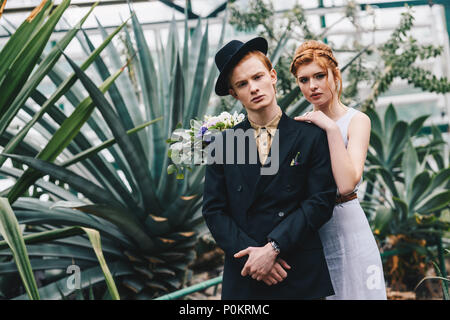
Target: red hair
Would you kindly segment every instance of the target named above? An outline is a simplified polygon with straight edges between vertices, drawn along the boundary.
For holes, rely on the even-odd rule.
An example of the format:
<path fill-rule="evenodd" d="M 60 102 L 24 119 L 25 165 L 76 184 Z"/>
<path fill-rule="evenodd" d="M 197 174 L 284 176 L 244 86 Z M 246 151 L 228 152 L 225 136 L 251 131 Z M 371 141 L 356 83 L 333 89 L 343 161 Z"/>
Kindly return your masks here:
<path fill-rule="evenodd" d="M 318 41 L 310 40 L 305 42 L 298 47 L 295 52 L 294 58 L 291 64 L 290 70 L 293 75 L 297 78 L 297 71 L 300 66 L 310 64 L 308 63 L 316 62 L 319 66 L 325 70 L 329 69 L 332 71 L 334 78 L 338 80 L 339 84 L 338 99 L 340 100 L 342 92 L 342 78 L 340 72 L 338 68 L 338 63 L 332 52 L 331 48 L 327 45 Z M 327 80 L 328 78 L 328 71 L 327 74 Z"/>

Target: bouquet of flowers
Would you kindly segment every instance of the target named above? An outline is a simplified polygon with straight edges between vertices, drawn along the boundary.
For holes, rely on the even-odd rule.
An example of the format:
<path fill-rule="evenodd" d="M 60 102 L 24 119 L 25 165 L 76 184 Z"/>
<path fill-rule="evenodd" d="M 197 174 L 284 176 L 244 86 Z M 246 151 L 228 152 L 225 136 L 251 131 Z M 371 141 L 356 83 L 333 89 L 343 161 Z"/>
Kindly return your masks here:
<path fill-rule="evenodd" d="M 176 179 L 184 179 L 183 169 L 185 168 L 192 172 L 191 166 L 205 164 L 206 160 L 204 150 L 211 140 L 212 135 L 223 130 L 230 129 L 245 119 L 245 114 L 234 112 L 233 116 L 227 112 L 223 112 L 217 116 L 205 115 L 203 120 L 191 119 L 190 124 L 190 129 L 182 129 L 180 123 L 173 132 L 170 139 L 165 142 L 170 144 L 168 155 L 173 163 L 168 166 L 167 173 L 172 174 L 176 172 Z"/>

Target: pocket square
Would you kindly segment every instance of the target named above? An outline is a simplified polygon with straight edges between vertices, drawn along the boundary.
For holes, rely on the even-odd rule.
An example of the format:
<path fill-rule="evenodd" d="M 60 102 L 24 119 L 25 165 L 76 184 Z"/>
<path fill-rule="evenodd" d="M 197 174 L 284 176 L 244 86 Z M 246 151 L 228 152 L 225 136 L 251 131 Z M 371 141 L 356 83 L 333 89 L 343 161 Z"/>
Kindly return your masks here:
<path fill-rule="evenodd" d="M 299 165 L 299 162 L 298 161 L 300 156 L 300 152 L 297 152 L 296 156 L 291 161 L 290 166 L 295 166 Z"/>

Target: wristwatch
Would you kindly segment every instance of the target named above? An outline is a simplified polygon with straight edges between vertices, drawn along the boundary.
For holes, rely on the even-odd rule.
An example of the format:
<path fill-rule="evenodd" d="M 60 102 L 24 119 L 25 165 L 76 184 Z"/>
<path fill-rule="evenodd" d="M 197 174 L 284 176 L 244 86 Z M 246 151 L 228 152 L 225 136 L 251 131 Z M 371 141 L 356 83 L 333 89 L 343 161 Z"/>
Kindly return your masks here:
<path fill-rule="evenodd" d="M 277 242 L 273 240 L 269 240 L 270 245 L 271 244 L 273 249 L 278 253 L 280 253 L 280 248 Z"/>

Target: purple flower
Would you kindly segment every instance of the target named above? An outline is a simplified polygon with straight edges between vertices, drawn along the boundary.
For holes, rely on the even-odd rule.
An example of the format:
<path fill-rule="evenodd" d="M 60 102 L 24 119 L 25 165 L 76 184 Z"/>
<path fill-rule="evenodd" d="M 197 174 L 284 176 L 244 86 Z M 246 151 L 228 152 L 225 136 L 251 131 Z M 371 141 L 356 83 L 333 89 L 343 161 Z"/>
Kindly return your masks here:
<path fill-rule="evenodd" d="M 197 138 L 201 138 L 208 129 L 206 128 L 208 127 L 202 126 L 199 131 L 197 135 L 196 136 Z"/>

